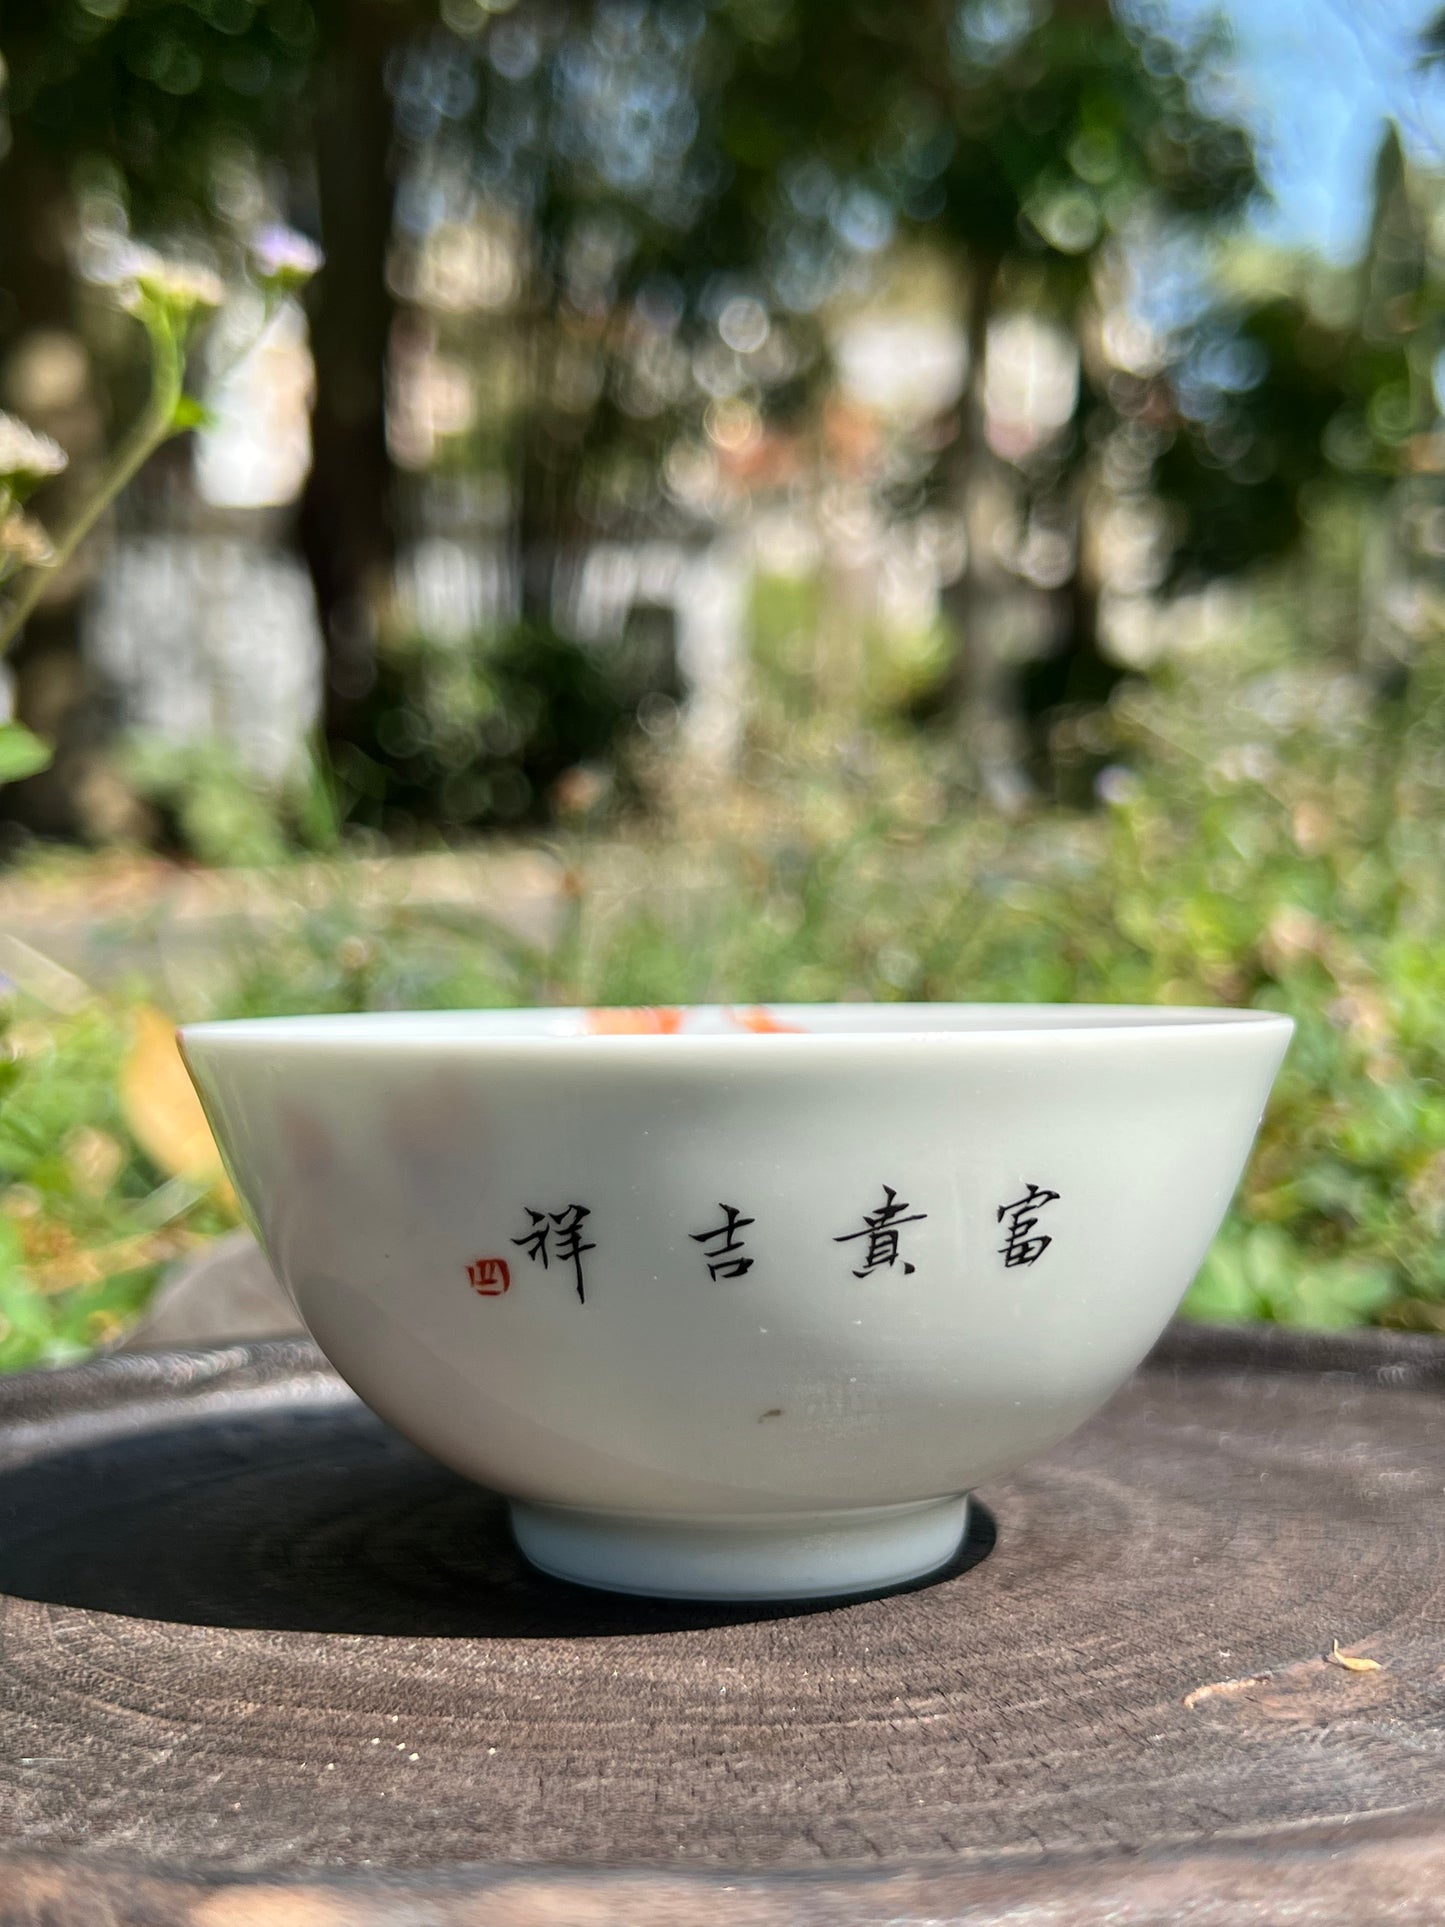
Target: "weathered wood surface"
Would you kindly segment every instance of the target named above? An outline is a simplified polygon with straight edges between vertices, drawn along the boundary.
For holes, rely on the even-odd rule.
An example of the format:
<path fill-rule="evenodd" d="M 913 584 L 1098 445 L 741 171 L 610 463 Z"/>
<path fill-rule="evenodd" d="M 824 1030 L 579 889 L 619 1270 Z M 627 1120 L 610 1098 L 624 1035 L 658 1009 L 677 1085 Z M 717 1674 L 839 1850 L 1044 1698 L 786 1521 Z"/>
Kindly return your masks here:
<path fill-rule="evenodd" d="M 902 1595 L 840 1605 L 748 1610 L 606 1599 L 534 1576 L 509 1545 L 498 1503 L 415 1454 L 353 1401 L 300 1341 L 128 1358 L 0 1384 L 0 1921 L 83 1927 L 472 1927 L 975 1923 L 1435 1921 L 1445 1896 L 1445 1344 L 1377 1335 L 1316 1339 L 1179 1330 L 1107 1412 L 1038 1464 L 989 1489 L 975 1539 L 953 1573 Z M 1354 1672 L 1326 1659 L 1334 1640 L 1380 1667 Z"/>
<path fill-rule="evenodd" d="M 1371 1827 L 1310 1830 L 1299 1836 L 1262 1835 L 1216 1846 L 1029 1865 L 978 1865 L 813 1874 L 713 1876 L 660 1871 L 470 1870 L 448 1876 L 180 1877 L 28 1861 L 8 1862 L 0 1918 L 6 1927 L 1277 1927 L 1439 1927 L 1445 1883 L 1445 1847 L 1408 1826 L 1384 1820 Z"/>
<path fill-rule="evenodd" d="M 250 1232 L 236 1229 L 171 1267 L 137 1323 L 117 1349 L 128 1352 L 166 1348 L 199 1348 L 264 1338 L 299 1336 L 305 1332 L 298 1312 Z"/>

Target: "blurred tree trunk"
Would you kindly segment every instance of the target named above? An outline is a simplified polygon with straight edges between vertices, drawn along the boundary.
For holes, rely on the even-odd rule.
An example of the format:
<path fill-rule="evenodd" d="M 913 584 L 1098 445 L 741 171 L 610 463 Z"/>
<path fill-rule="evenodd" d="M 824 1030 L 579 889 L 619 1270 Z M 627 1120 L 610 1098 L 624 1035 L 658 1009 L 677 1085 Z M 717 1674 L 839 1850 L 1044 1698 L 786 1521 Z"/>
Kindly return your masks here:
<path fill-rule="evenodd" d="M 966 383 L 960 402 L 959 430 L 948 461 L 949 494 L 967 537 L 965 566 L 950 588 L 947 605 L 956 625 L 956 694 L 965 710 L 979 699 L 986 679 L 985 610 L 986 593 L 979 544 L 975 541 L 974 514 L 981 472 L 988 459 L 984 386 L 988 335 L 999 263 L 993 258 L 978 258 L 971 268 L 965 317 Z"/>
<path fill-rule="evenodd" d="M 376 0 L 336 0 L 315 85 L 314 143 L 321 240 L 327 257 L 310 320 L 317 382 L 312 422 L 313 466 L 302 500 L 299 534 L 317 597 L 327 659 L 325 729 L 332 741 L 354 737 L 360 708 L 374 680 L 376 627 L 394 567 L 393 474 L 386 438 L 386 374 L 393 308 L 385 271 L 393 220 L 393 120 L 385 73 L 387 57 L 411 24 L 410 9 Z"/>
<path fill-rule="evenodd" d="M 0 197 L 0 219 L 3 223 L 4 272 L 9 346 L 29 332 L 43 328 L 69 328 L 73 322 L 71 276 L 65 241 L 71 225 L 70 197 L 63 168 L 53 158 L 35 149 L 27 121 L 13 124 L 10 146 L 3 163 L 3 193 Z"/>
<path fill-rule="evenodd" d="M 996 632 L 998 596 L 986 545 L 989 483 L 995 460 L 988 446 L 985 389 L 988 338 L 1001 263 L 998 257 L 980 254 L 972 260 L 964 322 L 967 353 L 966 386 L 960 401 L 958 433 L 945 461 L 945 496 L 966 537 L 964 568 L 943 593 L 944 610 L 954 633 L 955 652 L 951 694 L 962 742 L 984 793 L 1001 808 L 1016 808 L 1029 793 L 1011 679 L 998 659 Z"/>
<path fill-rule="evenodd" d="M 514 520 L 516 555 L 518 614 L 524 627 L 541 634 L 555 627 L 557 576 L 562 538 L 561 502 L 566 479 L 558 467 L 565 453 L 556 433 L 549 403 L 552 375 L 550 354 L 545 351 L 551 334 L 547 320 L 538 313 L 529 326 L 529 403 L 521 412 L 518 441 L 513 460 L 515 483 Z"/>
<path fill-rule="evenodd" d="M 61 441 L 72 458 L 73 469 L 45 492 L 38 505 L 51 520 L 66 518 L 99 434 L 99 420 L 75 326 L 74 290 L 66 243 L 74 222 L 66 169 L 34 142 L 28 120 L 19 116 L 12 125 L 11 145 L 0 167 L 0 226 L 6 313 L 3 387 L 0 402 Z M 5 661 L 13 679 L 15 714 L 55 746 L 55 760 L 41 775 L 0 789 L 0 817 L 46 835 L 74 835 L 87 829 L 80 798 L 98 731 L 98 697 L 80 651 L 78 574 L 74 571 L 40 603 Z M 31 381 L 38 358 L 49 365 L 51 380 Z"/>
<path fill-rule="evenodd" d="M 522 390 L 514 419 L 510 461 L 517 611 L 522 626 L 536 635 L 557 629 L 565 593 L 561 575 L 581 538 L 577 501 L 579 473 L 584 457 L 585 423 L 561 399 L 568 344 L 566 325 L 559 312 L 558 268 L 572 211 L 556 191 L 550 159 L 561 131 L 553 128 L 545 147 L 547 159 L 533 208 L 523 295 L 515 312 Z"/>
<path fill-rule="evenodd" d="M 1093 799 L 1093 779 L 1102 759 L 1076 755 L 1057 757 L 1051 737 L 1061 713 L 1105 706 L 1126 672 L 1103 652 L 1100 621 L 1101 593 L 1097 547 L 1090 525 L 1099 501 L 1089 446 L 1088 424 L 1097 404 L 1081 352 L 1078 392 L 1070 433 L 1073 444 L 1067 473 L 1068 519 L 1072 522 L 1073 552 L 1071 571 L 1055 597 L 1054 644 L 1050 652 L 1028 664 L 1019 680 L 1019 694 L 1028 737 L 1030 762 L 1038 783 L 1050 791 L 1056 801 L 1082 808 Z"/>

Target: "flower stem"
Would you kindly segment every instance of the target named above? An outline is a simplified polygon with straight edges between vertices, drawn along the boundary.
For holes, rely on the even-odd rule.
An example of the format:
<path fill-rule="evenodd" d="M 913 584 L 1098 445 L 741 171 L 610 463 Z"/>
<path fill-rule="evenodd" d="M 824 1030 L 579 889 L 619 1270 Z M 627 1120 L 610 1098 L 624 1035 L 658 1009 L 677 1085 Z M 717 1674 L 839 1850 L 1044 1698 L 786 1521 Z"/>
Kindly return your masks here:
<path fill-rule="evenodd" d="M 50 580 L 64 568 L 100 518 L 158 447 L 177 432 L 176 411 L 183 392 L 185 349 L 168 323 L 158 318 L 147 322 L 152 354 L 150 393 L 145 407 L 121 445 L 97 489 L 57 541 L 49 559 L 31 569 L 27 581 L 0 617 L 0 656 L 10 647 L 40 600 Z"/>

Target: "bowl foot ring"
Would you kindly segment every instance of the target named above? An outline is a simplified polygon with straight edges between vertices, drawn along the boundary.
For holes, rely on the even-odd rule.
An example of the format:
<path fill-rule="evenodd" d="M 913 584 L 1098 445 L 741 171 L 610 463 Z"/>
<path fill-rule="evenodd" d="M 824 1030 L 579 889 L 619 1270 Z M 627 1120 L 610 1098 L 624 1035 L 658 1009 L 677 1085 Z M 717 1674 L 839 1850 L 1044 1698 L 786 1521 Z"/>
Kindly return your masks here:
<path fill-rule="evenodd" d="M 969 1521 L 966 1495 L 915 1503 L 854 1510 L 738 1519 L 658 1519 L 512 1501 L 511 1520 L 518 1546 L 531 1563 L 553 1577 L 604 1590 L 664 1598 L 719 1600 L 782 1600 L 870 1593 L 915 1582 L 951 1562 L 959 1552 Z"/>

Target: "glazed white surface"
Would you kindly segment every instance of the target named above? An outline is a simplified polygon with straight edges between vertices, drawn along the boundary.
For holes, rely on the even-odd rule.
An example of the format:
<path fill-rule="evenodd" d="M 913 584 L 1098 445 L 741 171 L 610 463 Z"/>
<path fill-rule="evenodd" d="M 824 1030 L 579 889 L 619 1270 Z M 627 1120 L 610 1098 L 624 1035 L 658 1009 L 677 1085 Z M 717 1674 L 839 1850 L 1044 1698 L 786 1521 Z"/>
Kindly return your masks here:
<path fill-rule="evenodd" d="M 1228 1206 L 1291 1030 L 1271 1014 L 1010 1006 L 769 1008 L 769 1018 L 807 1033 L 739 1034 L 725 1012 L 686 1013 L 680 1035 L 581 1036 L 585 1012 L 462 1013 L 264 1020 L 189 1028 L 183 1045 L 236 1184 L 275 1268 L 323 1350 L 368 1404 L 438 1458 L 515 1498 L 546 1506 L 718 1526 L 955 1497 L 1040 1451 L 1094 1411 L 1137 1365 L 1179 1302 Z M 582 1204 L 580 1261 L 528 1257 L 529 1210 L 561 1216 Z M 745 1215 L 746 1275 L 712 1277 L 698 1233 L 720 1224 L 726 1203 Z M 1029 1215 L 1049 1242 L 1029 1263 L 1006 1264 L 1007 1207 L 1033 1185 L 1058 1194 Z M 857 1275 L 871 1240 L 848 1237 L 885 1208 L 885 1186 L 895 1190 L 895 1259 Z M 505 1293 L 479 1297 L 467 1268 L 504 1258 L 511 1279 Z"/>
<path fill-rule="evenodd" d="M 1276 1027 L 1289 1021 L 1267 1012 L 1178 1006 L 856 1003 L 831 1005 L 693 1006 L 623 1012 L 567 1007 L 402 1012 L 392 1011 L 256 1018 L 190 1025 L 184 1032 L 187 1042 L 247 1049 L 267 1040 L 290 1046 L 403 1045 L 416 1043 L 598 1038 L 597 1025 L 611 1017 L 676 1018 L 681 1036 L 725 1036 L 738 1043 L 750 1034 L 748 1018 L 759 1013 L 778 1028 L 772 1034 L 851 1037 L 977 1033 L 1024 1035 L 1092 1030 Z M 632 1034 L 657 1035 L 660 1029 Z"/>

